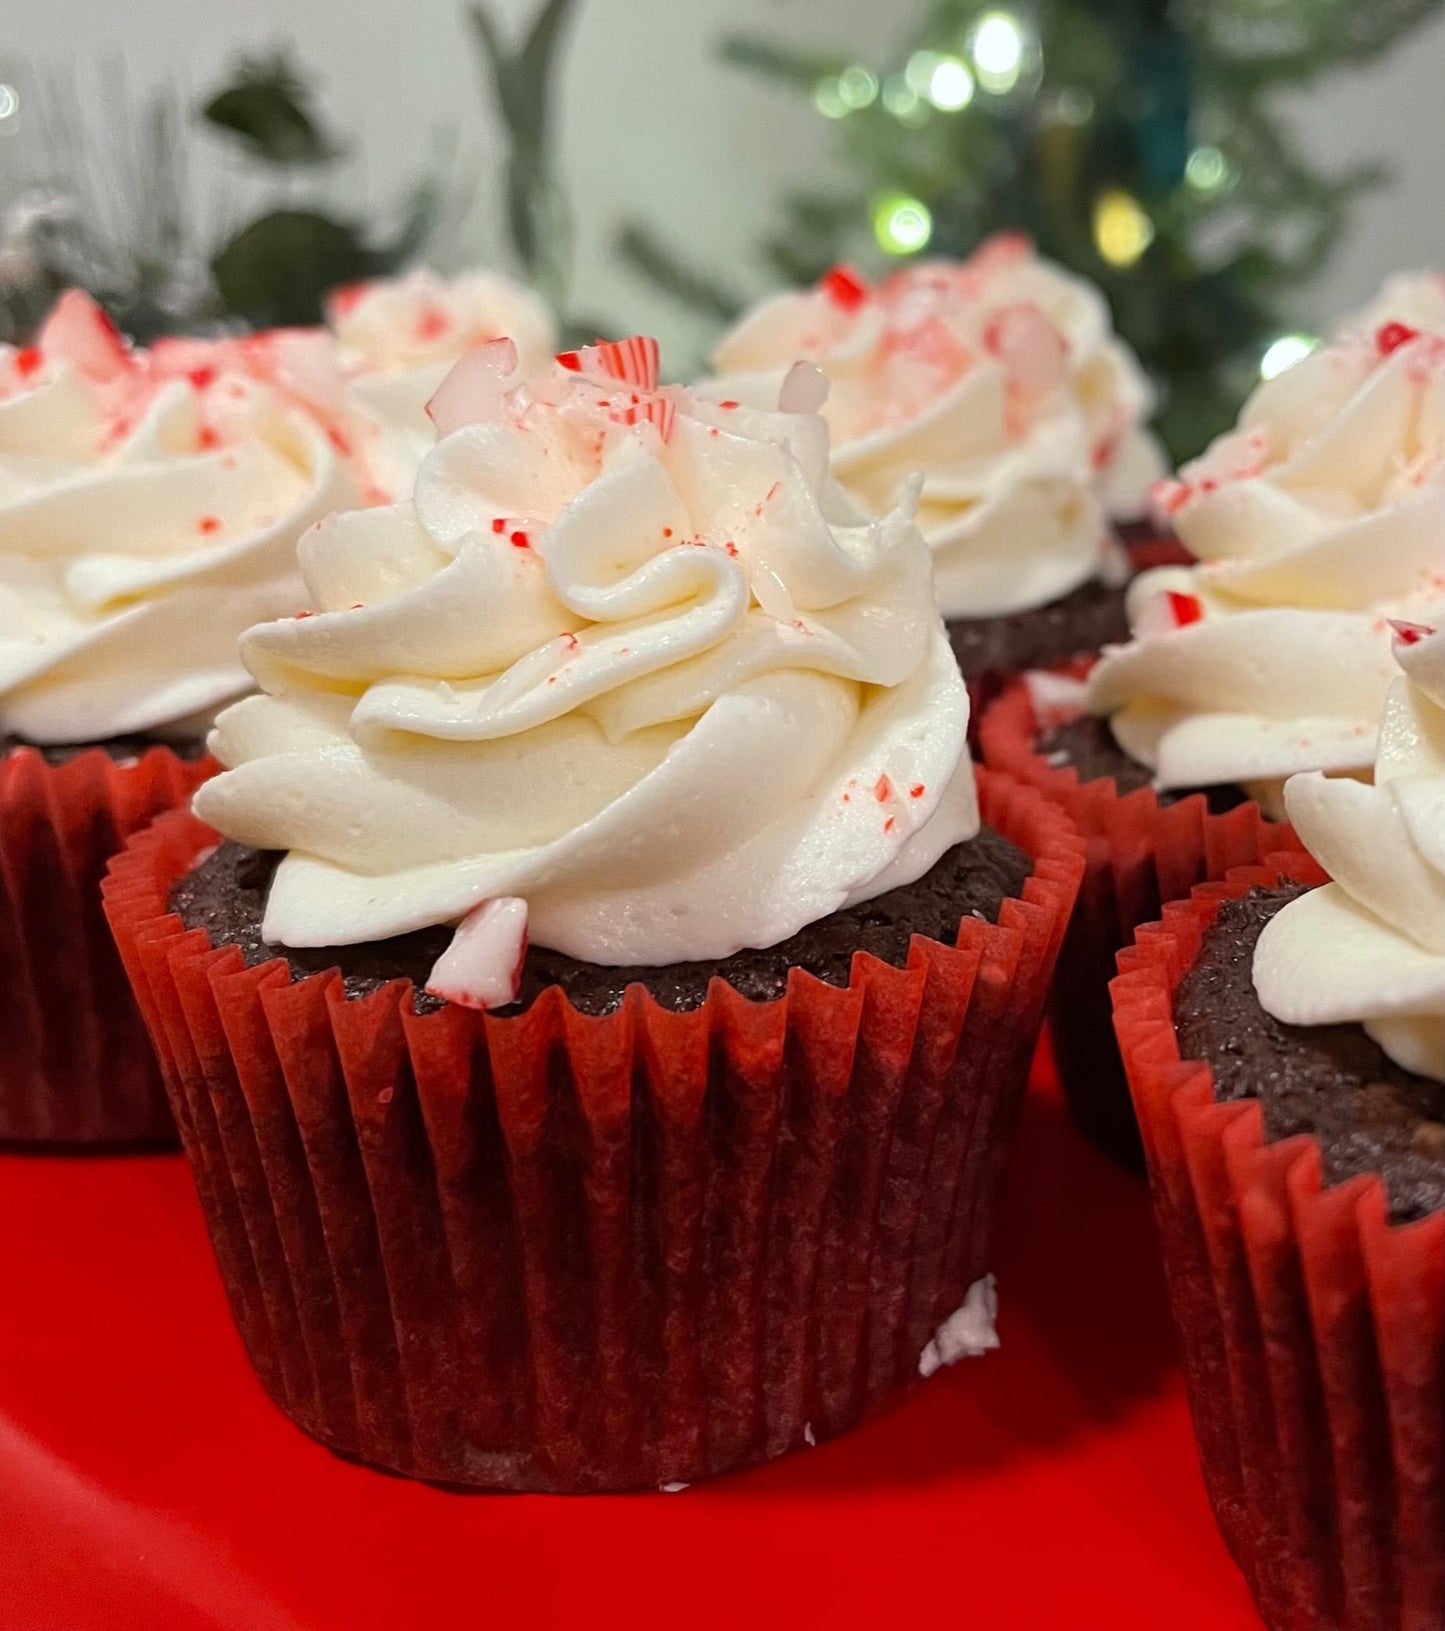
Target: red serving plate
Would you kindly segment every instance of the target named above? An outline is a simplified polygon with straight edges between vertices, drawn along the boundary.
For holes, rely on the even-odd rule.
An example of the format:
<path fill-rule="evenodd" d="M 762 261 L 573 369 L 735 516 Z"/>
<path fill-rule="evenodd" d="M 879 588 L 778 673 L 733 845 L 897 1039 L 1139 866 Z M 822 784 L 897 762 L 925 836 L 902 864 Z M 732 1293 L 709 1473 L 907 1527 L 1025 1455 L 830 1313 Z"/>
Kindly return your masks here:
<path fill-rule="evenodd" d="M 575 1498 L 452 1494 L 343 1462 L 288 1424 L 252 1377 L 225 1306 L 189 1176 L 182 1158 L 0 1158 L 0 1626 L 6 1631 L 386 1631 L 481 1626 L 757 1626 L 987 1626 L 990 1631 L 1259 1631 L 1259 1623 L 1213 1524 L 1198 1471 L 1144 1185 L 1091 1150 L 1070 1127 L 1043 1064 L 1031 1089 L 998 1256 L 1001 1351 L 952 1368 L 857 1433 L 764 1467 L 670 1494 Z"/>

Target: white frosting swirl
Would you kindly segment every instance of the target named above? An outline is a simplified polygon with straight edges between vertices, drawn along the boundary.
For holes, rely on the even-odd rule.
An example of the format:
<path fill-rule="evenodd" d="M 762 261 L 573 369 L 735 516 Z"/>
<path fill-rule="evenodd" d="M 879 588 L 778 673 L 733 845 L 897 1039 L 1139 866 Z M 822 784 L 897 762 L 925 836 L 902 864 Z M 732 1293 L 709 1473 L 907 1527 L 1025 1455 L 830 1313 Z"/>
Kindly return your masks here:
<path fill-rule="evenodd" d="M 0 347 L 0 732 L 49 744 L 184 727 L 248 688 L 236 642 L 249 624 L 295 610 L 304 601 L 294 552 L 299 534 L 324 514 L 357 499 L 352 479 L 321 426 L 249 373 L 220 366 L 229 350 L 191 341 L 151 354 L 131 351 L 88 297 L 75 291 L 62 297 L 33 348 Z"/>
<path fill-rule="evenodd" d="M 412 503 L 332 518 L 302 540 L 302 566 L 318 615 L 252 629 L 242 651 L 263 692 L 223 714 L 211 743 L 227 770 L 196 801 L 202 818 L 243 843 L 283 851 L 263 924 L 267 940 L 295 945 L 344 944 L 467 919 L 454 947 L 519 945 L 519 918 L 496 903 L 524 900 L 532 939 L 591 962 L 621 965 L 718 957 L 782 940 L 809 922 L 919 876 L 979 823 L 966 747 L 967 699 L 932 600 L 927 550 L 905 506 L 876 521 L 855 513 L 827 477 L 827 427 L 815 414 L 722 408 L 675 388 L 655 389 L 655 345 L 636 340 L 583 353 L 518 383 L 505 342 L 479 349 L 451 375 L 433 405 L 441 440 L 422 466 Z M 460 1000 L 496 1002 L 479 976 Z"/>
<path fill-rule="evenodd" d="M 1255 948 L 1254 978 L 1261 1005 L 1278 1019 L 1299 1025 L 1357 1021 L 1396 1063 L 1409 1070 L 1445 1081 L 1445 632 L 1404 625 L 1395 650 L 1405 674 L 1391 686 L 1382 722 L 1373 786 L 1311 774 L 1293 777 L 1285 788 L 1288 814 L 1302 841 L 1334 881 L 1289 903 L 1266 926 Z"/>
<path fill-rule="evenodd" d="M 367 461 L 374 487 L 387 499 L 408 497 L 419 465 L 436 440 L 425 406 L 449 371 L 471 347 L 505 336 L 516 344 L 524 372 L 544 365 L 556 348 L 555 321 L 543 301 L 530 290 L 496 273 L 471 271 L 447 280 L 423 267 L 393 279 L 378 279 L 337 290 L 327 302 L 328 327 L 336 342 L 338 363 L 346 382 L 347 405 L 354 419 L 359 449 Z"/>
<path fill-rule="evenodd" d="M 1368 333 L 1353 330 L 1260 387 L 1245 406 L 1240 424 L 1159 492 L 1182 540 L 1203 564 L 1146 574 L 1130 587 L 1131 643 L 1107 649 L 1091 678 L 1090 707 L 1111 715 L 1115 736 L 1130 755 L 1153 768 L 1164 789 L 1235 781 L 1250 784 L 1273 809 L 1282 777 L 1306 770 L 1369 772 L 1384 698 L 1394 676 L 1388 618 L 1439 623 L 1445 590 L 1445 338 L 1390 319 Z"/>
<path fill-rule="evenodd" d="M 760 305 L 723 340 L 713 360 L 722 377 L 706 388 L 711 394 L 754 402 L 771 400 L 782 372 L 798 357 L 815 360 L 834 384 L 826 412 L 834 438 L 833 471 L 855 499 L 876 513 L 887 507 L 915 470 L 925 476 L 918 521 L 933 550 L 937 597 L 946 617 L 987 616 L 1043 605 L 1064 595 L 1108 566 L 1107 504 L 1118 514 L 1139 514 L 1149 482 L 1161 471 L 1157 448 L 1142 427 L 1153 397 L 1134 357 L 1112 333 L 1107 305 L 1094 287 L 1035 256 L 1026 238 L 1003 234 L 962 263 L 926 262 L 904 267 L 874 289 L 841 267 L 810 290 L 783 294 Z"/>

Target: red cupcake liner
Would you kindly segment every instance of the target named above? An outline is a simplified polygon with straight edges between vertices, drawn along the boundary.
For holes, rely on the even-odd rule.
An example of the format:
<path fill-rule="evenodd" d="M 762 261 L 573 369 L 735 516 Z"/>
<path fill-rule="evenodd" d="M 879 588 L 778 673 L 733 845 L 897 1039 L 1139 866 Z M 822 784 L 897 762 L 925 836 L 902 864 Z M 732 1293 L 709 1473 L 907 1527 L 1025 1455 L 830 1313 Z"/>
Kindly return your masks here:
<path fill-rule="evenodd" d="M 1039 726 L 1025 681 L 1015 681 L 980 722 L 980 749 L 985 763 L 1038 790 L 1069 814 L 1086 840 L 1086 867 L 1075 912 L 1062 949 L 1049 1012 L 1061 1084 L 1074 1119 L 1093 1141 L 1134 1170 L 1142 1170 L 1143 1152 L 1114 1033 L 1108 990 L 1118 950 L 1129 944 L 1138 925 L 1158 919 L 1165 903 L 1187 896 L 1194 884 L 1223 878 L 1230 868 L 1257 863 L 1268 852 L 1294 845 L 1294 835 L 1287 825 L 1270 823 L 1252 801 L 1220 815 L 1210 813 L 1202 793 L 1165 805 L 1149 787 L 1120 796 L 1111 777 L 1082 783 L 1074 769 L 1052 765 L 1036 748 Z"/>
<path fill-rule="evenodd" d="M 163 817 L 112 864 L 105 906 L 157 1049 L 238 1325 L 261 1380 L 291 1419 L 336 1450 L 414 1477 L 493 1488 L 581 1491 L 690 1481 L 841 1432 L 918 1372 L 921 1348 L 987 1269 L 1000 1186 L 1052 971 L 1082 869 L 1081 844 L 1067 819 L 1031 791 L 981 771 L 983 818 L 1030 852 L 1036 869 L 995 925 L 965 917 L 956 948 L 915 936 L 903 969 L 857 954 L 846 989 L 793 970 L 783 999 L 755 1004 L 717 978 L 699 1010 L 668 1013 L 633 985 L 616 1015 L 584 1017 L 553 987 L 522 1016 L 501 1018 L 453 1007 L 417 1017 L 406 980 L 349 1001 L 334 970 L 296 982 L 279 960 L 255 968 L 168 913 L 169 889 L 216 840 L 188 811 Z"/>
<path fill-rule="evenodd" d="M 0 759 L 0 1144 L 85 1146 L 176 1143 L 175 1129 L 152 1048 L 101 909 L 100 884 L 106 863 L 132 833 L 184 799 L 216 766 L 211 760 L 185 761 L 159 745 L 129 764 L 117 764 L 102 748 L 87 749 L 61 765 L 51 765 L 33 748 L 16 748 Z"/>
<path fill-rule="evenodd" d="M 1258 1101 L 1217 1103 L 1207 1064 L 1180 1060 L 1172 998 L 1222 900 L 1280 881 L 1321 882 L 1324 876 L 1309 855 L 1271 854 L 1263 866 L 1242 868 L 1172 904 L 1121 953 L 1112 992 L 1118 1037 L 1140 1124 L 1205 1481 L 1223 1534 L 1272 1631 L 1433 1631 L 1445 1624 L 1445 1392 L 1445 1212 L 1399 1226 L 1388 1221 L 1383 1180 L 1365 1176 L 1325 1188 L 1319 1144 L 1307 1135 L 1267 1143 Z"/>

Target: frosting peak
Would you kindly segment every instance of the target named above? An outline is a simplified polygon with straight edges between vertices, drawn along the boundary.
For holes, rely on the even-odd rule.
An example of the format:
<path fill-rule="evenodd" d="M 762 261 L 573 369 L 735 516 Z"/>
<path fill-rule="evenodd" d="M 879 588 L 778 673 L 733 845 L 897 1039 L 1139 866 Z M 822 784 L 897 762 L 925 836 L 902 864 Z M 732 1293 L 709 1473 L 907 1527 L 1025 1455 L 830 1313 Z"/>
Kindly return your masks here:
<path fill-rule="evenodd" d="M 299 532 L 333 508 L 356 501 L 355 487 L 328 436 L 312 418 L 249 372 L 229 366 L 227 348 L 194 341 L 134 352 L 86 295 L 63 295 L 32 348 L 0 347 L 0 732 L 42 742 L 75 742 L 184 726 L 247 688 L 236 641 L 249 623 L 295 609 L 301 595 L 293 553 Z"/>
<path fill-rule="evenodd" d="M 327 303 L 327 320 L 360 450 L 367 460 L 372 481 L 382 494 L 396 500 L 408 496 L 416 471 L 435 439 L 424 408 L 452 367 L 473 347 L 504 337 L 515 343 L 525 372 L 546 364 L 556 346 L 555 323 L 544 303 L 532 291 L 498 274 L 472 271 L 447 280 L 427 268 L 418 268 L 394 279 L 376 279 L 336 290 Z"/>
<path fill-rule="evenodd" d="M 918 521 L 933 550 L 937 593 L 946 616 L 979 616 L 1016 610 L 1057 599 L 1100 570 L 1106 541 L 1105 501 L 1120 513 L 1137 513 L 1159 458 L 1141 427 L 1153 397 L 1134 358 L 1112 333 L 1107 307 L 1096 290 L 1036 257 L 1023 237 L 1001 234 L 963 263 L 924 262 L 902 268 L 874 288 L 849 268 L 836 268 L 812 289 L 787 293 L 763 303 L 724 339 L 713 360 L 722 377 L 706 389 L 717 397 L 771 402 L 785 367 L 799 357 L 817 362 L 833 383 L 825 413 L 834 438 L 833 471 L 854 498 L 876 512 L 891 504 L 912 471 L 924 473 Z"/>
<path fill-rule="evenodd" d="M 1395 653 L 1403 673 L 1391 686 L 1381 723 L 1373 786 L 1311 774 L 1292 778 L 1285 789 L 1287 811 L 1301 839 L 1334 881 L 1288 904 L 1266 927 L 1256 947 L 1254 977 L 1262 1006 L 1289 1024 L 1359 1021 L 1396 1064 L 1445 1081 L 1445 633 L 1405 624 L 1396 633 Z"/>
<path fill-rule="evenodd" d="M 316 946 L 387 937 L 438 922 L 464 925 L 436 978 L 449 995 L 495 991 L 494 966 L 467 972 L 468 957 L 516 959 L 519 899 L 531 939 L 596 963 L 639 964 L 716 957 L 778 941 L 837 908 L 913 879 L 978 825 L 966 748 L 967 700 L 932 601 L 928 555 L 906 507 L 872 521 L 853 511 L 828 478 L 827 426 L 813 413 L 723 406 L 657 383 L 656 344 L 637 340 L 562 355 L 550 369 L 526 373 L 505 342 L 472 351 L 430 404 L 439 436 L 407 505 L 335 517 L 304 539 L 300 556 L 316 614 L 252 629 L 242 650 L 264 693 L 221 716 L 212 747 L 227 767 L 196 805 L 203 818 L 244 843 L 288 851 L 275 876 L 263 932 L 271 941 Z"/>
<path fill-rule="evenodd" d="M 1107 649 L 1091 678 L 1090 706 L 1113 715 L 1114 733 L 1129 755 L 1151 766 L 1165 789 L 1244 781 L 1274 808 L 1282 778 L 1306 770 L 1369 772 L 1384 698 L 1396 671 L 1390 648 L 1390 618 L 1436 623 L 1445 618 L 1445 335 L 1390 316 L 1398 291 L 1373 314 L 1374 327 L 1347 325 L 1339 338 L 1259 387 L 1242 411 L 1240 423 L 1157 493 L 1199 566 L 1144 574 L 1130 589 L 1131 643 Z"/>

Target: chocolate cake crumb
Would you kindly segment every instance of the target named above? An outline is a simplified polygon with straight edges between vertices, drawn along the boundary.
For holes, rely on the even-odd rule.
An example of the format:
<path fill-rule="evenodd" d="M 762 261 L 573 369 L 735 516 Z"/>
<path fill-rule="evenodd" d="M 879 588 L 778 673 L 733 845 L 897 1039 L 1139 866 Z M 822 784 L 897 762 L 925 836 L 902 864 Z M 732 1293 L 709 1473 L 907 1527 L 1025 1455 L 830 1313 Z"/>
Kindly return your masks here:
<path fill-rule="evenodd" d="M 629 984 L 642 983 L 661 1006 L 679 1012 L 701 1006 L 714 975 L 728 980 L 744 997 L 767 1001 L 784 995 L 789 967 L 799 967 L 838 987 L 848 985 L 853 952 L 862 950 L 896 966 L 905 965 L 913 933 L 954 944 L 962 918 L 971 914 L 995 922 L 1004 899 L 1019 896 L 1033 866 L 1027 854 L 987 826 L 978 836 L 949 850 L 923 878 L 809 925 L 773 948 L 741 951 L 723 959 L 658 966 L 610 967 L 585 963 L 538 945 L 528 948 L 518 1002 L 498 1013 L 522 1013 L 548 985 L 559 984 L 579 1011 L 596 1016 L 616 1010 Z M 239 946 L 248 966 L 283 957 L 296 978 L 337 967 L 348 996 L 362 996 L 399 977 L 412 980 L 419 1013 L 444 1006 L 425 992 L 426 978 L 453 936 L 449 927 L 430 928 L 372 943 L 328 948 L 288 948 L 269 945 L 260 936 L 266 898 L 280 855 L 226 842 L 174 886 L 170 903 L 187 928 L 205 928 L 214 943 Z"/>
<path fill-rule="evenodd" d="M 1384 1177 L 1392 1222 L 1408 1222 L 1445 1207 L 1445 1085 L 1401 1068 L 1356 1024 L 1294 1026 L 1276 1020 L 1259 1006 L 1252 975 L 1254 947 L 1267 921 L 1306 889 L 1301 884 L 1256 889 L 1238 900 L 1226 901 L 1203 940 L 1199 958 L 1175 992 L 1174 1015 L 1182 1058 L 1208 1061 L 1214 1074 L 1216 1097 L 1223 1102 L 1256 1096 L 1262 1103 L 1267 1138 L 1273 1141 L 1301 1133 L 1313 1134 L 1320 1142 L 1327 1181 L 1334 1184 L 1360 1174 L 1379 1173 Z"/>

